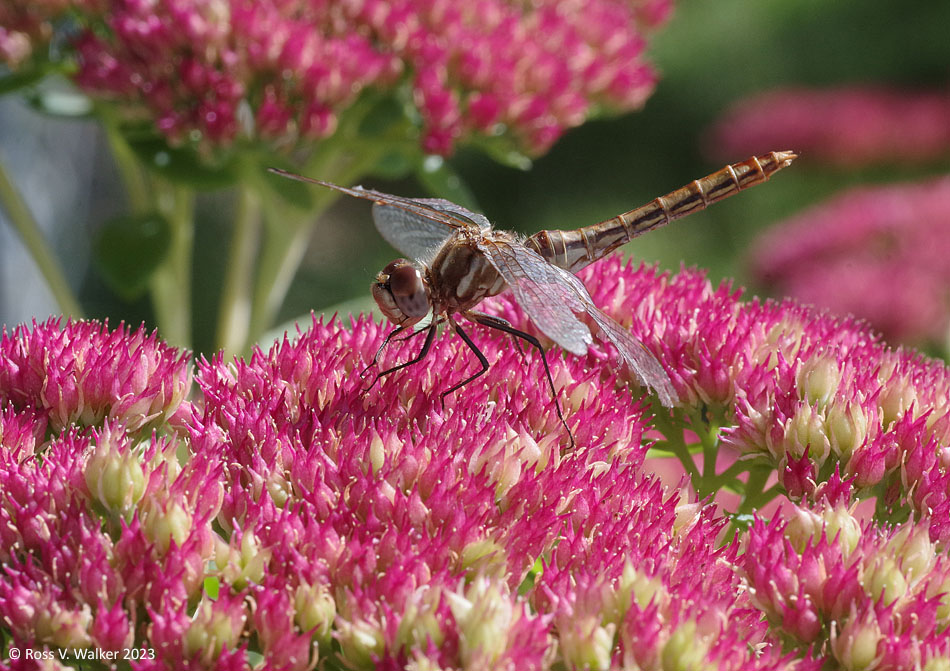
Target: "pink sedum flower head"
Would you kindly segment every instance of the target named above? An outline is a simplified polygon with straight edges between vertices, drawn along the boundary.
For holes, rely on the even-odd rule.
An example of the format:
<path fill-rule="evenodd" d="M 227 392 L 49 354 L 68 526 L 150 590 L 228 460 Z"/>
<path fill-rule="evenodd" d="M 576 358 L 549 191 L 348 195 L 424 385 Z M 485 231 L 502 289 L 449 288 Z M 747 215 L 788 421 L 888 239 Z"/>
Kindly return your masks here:
<path fill-rule="evenodd" d="M 922 183 L 852 189 L 777 225 L 757 242 L 750 256 L 756 277 L 775 292 L 828 308 L 840 314 L 850 313 L 869 321 L 889 339 L 914 344 L 942 342 L 950 329 L 950 309 L 946 288 L 950 280 L 950 270 L 945 260 L 950 256 L 950 179 L 945 178 Z"/>
<path fill-rule="evenodd" d="M 469 349 L 448 333 L 436 340 L 425 362 L 394 373 L 371 387 L 359 374 L 372 360 L 387 329 L 367 318 L 323 321 L 244 360 L 200 360 L 194 378 L 178 372 L 182 354 L 127 328 L 76 325 L 87 338 L 75 344 L 53 323 L 21 328 L 4 338 L 0 395 L 0 625 L 18 648 L 152 649 L 156 657 L 135 663 L 139 669 L 265 668 L 462 669 L 650 668 L 819 669 L 827 662 L 846 667 L 923 668 L 947 656 L 950 516 L 950 384 L 946 367 L 886 346 L 855 321 L 835 319 L 791 302 L 744 302 L 729 285 L 714 287 L 696 270 L 669 275 L 608 260 L 583 271 L 599 305 L 630 328 L 664 365 L 681 397 L 678 408 L 661 411 L 600 343 L 581 358 L 549 348 L 547 356 L 565 417 L 576 442 L 571 450 L 536 353 L 521 353 L 496 333 L 473 326 L 472 335 L 492 365 L 484 376 L 440 402 L 440 392 L 475 369 Z M 102 369 L 119 382 L 96 386 L 91 424 L 78 401 L 50 406 L 45 390 L 69 371 L 78 391 Z M 129 371 L 143 359 L 176 402 L 141 384 L 133 397 L 163 409 L 154 416 L 122 413 Z M 745 532 L 704 496 L 715 492 L 706 476 L 746 489 L 749 526 Z M 650 449 L 686 455 L 689 478 L 672 490 L 644 471 Z M 382 368 L 412 357 L 420 343 L 396 341 L 382 353 Z M 522 329 L 530 327 L 514 302 L 501 295 L 488 305 Z M 753 513 L 778 491 L 799 502 L 764 519 Z M 719 450 L 732 454 L 725 471 L 702 472 L 692 452 L 706 452 L 710 464 Z M 877 497 L 875 519 L 860 520 L 852 506 L 863 496 Z M 762 472 L 775 477 L 754 490 Z M 86 399 L 79 391 L 54 398 Z"/>
<path fill-rule="evenodd" d="M 142 327 L 134 333 L 122 327 L 113 332 L 94 322 L 68 322 L 52 319 L 31 329 L 20 327 L 9 333 L 4 328 L 0 342 L 0 399 L 18 408 L 35 408 L 46 415 L 53 430 L 60 431 L 72 426 L 95 426 L 107 418 L 125 423 L 130 430 L 141 430 L 169 421 L 179 410 L 191 385 L 191 373 L 187 357 L 159 341 L 156 334 L 147 335 Z"/>
<path fill-rule="evenodd" d="M 928 664 L 938 664 L 947 657 L 947 609 L 945 588 L 950 567 L 945 551 L 938 552 L 925 523 L 909 522 L 889 528 L 864 523 L 855 544 L 854 520 L 846 524 L 847 532 L 839 524 L 847 514 L 840 501 L 834 508 L 827 502 L 815 510 L 798 511 L 826 522 L 817 526 L 818 533 L 804 544 L 794 541 L 796 531 L 776 518 L 770 525 L 758 521 L 749 534 L 743 569 L 754 601 L 767 615 L 771 623 L 796 640 L 823 650 L 844 669 L 878 669 L 928 668 Z"/>
<path fill-rule="evenodd" d="M 439 0 L 368 1 L 319 3 L 230 0 L 105 4 L 82 0 L 66 3 L 15 3 L 0 13 L 0 59 L 14 67 L 47 42 L 54 23 L 68 13 L 80 27 L 72 44 L 78 63 L 77 84 L 93 96 L 115 101 L 129 119 L 147 119 L 174 143 L 195 142 L 218 148 L 249 137 L 279 146 L 331 136 L 363 91 L 392 95 L 411 105 L 426 153 L 449 154 L 457 143 L 473 136 L 491 137 L 507 132 L 529 153 L 542 153 L 565 131 L 602 107 L 623 112 L 640 106 L 652 90 L 656 75 L 644 57 L 645 35 L 669 16 L 672 0 L 636 0 L 632 2 L 552 0 L 527 5 L 506 0 L 481 0 L 462 4 Z"/>
<path fill-rule="evenodd" d="M 917 163 L 934 161 L 950 155 L 950 96 L 945 92 L 920 92 L 895 90 L 882 87 L 851 87 L 822 90 L 790 88 L 764 93 L 740 102 L 717 123 L 712 132 L 711 149 L 717 155 L 731 156 L 752 153 L 772 146 L 791 146 L 806 157 L 845 167 L 851 167 L 874 163 Z"/>

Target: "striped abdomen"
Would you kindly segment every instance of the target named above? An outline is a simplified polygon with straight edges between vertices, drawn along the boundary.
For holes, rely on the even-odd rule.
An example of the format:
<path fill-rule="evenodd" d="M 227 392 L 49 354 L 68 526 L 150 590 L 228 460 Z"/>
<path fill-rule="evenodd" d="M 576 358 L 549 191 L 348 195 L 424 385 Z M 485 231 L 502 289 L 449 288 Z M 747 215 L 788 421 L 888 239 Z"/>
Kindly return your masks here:
<path fill-rule="evenodd" d="M 764 182 L 774 173 L 789 165 L 798 156 L 792 152 L 784 151 L 755 156 L 739 163 L 730 165 L 640 207 L 597 224 L 569 231 L 545 230 L 532 235 L 525 243 L 555 265 L 575 272 L 604 256 L 637 236 L 709 206 L 744 189 Z"/>

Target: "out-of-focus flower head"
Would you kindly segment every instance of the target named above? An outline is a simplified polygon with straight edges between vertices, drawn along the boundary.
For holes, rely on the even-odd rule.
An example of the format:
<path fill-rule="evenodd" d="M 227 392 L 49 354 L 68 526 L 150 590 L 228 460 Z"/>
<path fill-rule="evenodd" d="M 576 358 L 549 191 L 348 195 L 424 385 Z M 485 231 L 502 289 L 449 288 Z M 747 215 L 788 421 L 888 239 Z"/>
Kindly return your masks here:
<path fill-rule="evenodd" d="M 845 167 L 851 167 L 874 163 L 917 163 L 933 161 L 950 155 L 950 93 L 902 91 L 881 87 L 865 87 L 853 86 L 823 90 L 789 88 L 768 92 L 740 101 L 719 121 L 710 134 L 711 151 L 716 155 L 729 156 L 759 153 L 775 146 L 791 146 L 808 160 L 822 161 Z"/>
<path fill-rule="evenodd" d="M 772 293 L 865 319 L 889 339 L 914 345 L 945 345 L 950 327 L 950 299 L 946 258 L 950 252 L 950 181 L 944 178 L 928 182 L 851 189 L 779 224 L 761 238 L 749 255 L 754 274 Z M 777 143 L 794 147 L 806 159 L 849 170 L 875 164 L 928 164 L 950 155 L 950 95 L 946 92 L 916 92 L 877 87 L 854 86 L 823 90 L 785 89 L 765 93 L 739 102 L 710 131 L 710 152 L 724 156 Z"/>
<path fill-rule="evenodd" d="M 754 274 L 776 294 L 793 296 L 802 301 L 824 306 L 839 314 L 852 314 L 867 320 L 888 339 L 911 344 L 941 343 L 950 329 L 950 223 L 950 179 L 944 178 L 923 183 L 859 188 L 848 191 L 776 225 L 759 239 L 749 255 Z"/>
<path fill-rule="evenodd" d="M 251 136 L 279 146 L 332 135 L 343 115 L 364 90 L 397 95 L 403 105 L 412 105 L 422 131 L 422 146 L 428 153 L 449 154 L 457 142 L 475 135 L 494 136 L 509 131 L 527 152 L 542 153 L 565 131 L 601 107 L 622 112 L 640 106 L 652 90 L 656 74 L 644 59 L 645 35 L 669 15 L 672 0 L 638 0 L 634 2 L 554 0 L 528 4 L 503 0 L 481 0 L 461 4 L 445 0 L 365 0 L 358 2 L 255 2 L 232 0 L 109 3 L 79 0 L 41 4 L 17 2 L 0 12 L 0 57 L 9 65 L 21 64 L 33 49 L 39 52 L 66 10 L 79 29 L 73 41 L 78 61 L 77 83 L 88 93 L 117 101 L 128 118 L 151 120 L 174 143 L 197 141 L 220 147 Z"/>

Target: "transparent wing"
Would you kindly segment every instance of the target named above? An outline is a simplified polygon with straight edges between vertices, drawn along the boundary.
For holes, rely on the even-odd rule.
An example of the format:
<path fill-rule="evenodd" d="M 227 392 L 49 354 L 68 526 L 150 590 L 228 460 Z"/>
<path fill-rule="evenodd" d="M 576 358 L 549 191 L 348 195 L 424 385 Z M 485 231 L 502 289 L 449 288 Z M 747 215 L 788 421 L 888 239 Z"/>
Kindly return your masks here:
<path fill-rule="evenodd" d="M 440 221 L 435 221 L 431 218 L 390 205 L 377 202 L 373 207 L 372 212 L 374 223 L 381 236 L 393 247 L 408 258 L 417 260 L 430 259 L 435 252 L 455 230 Z"/>
<path fill-rule="evenodd" d="M 574 313 L 587 312 L 599 326 L 605 338 L 615 345 L 622 360 L 627 364 L 642 383 L 652 388 L 665 406 L 672 407 L 678 398 L 667 373 L 649 350 L 618 323 L 597 308 L 583 283 L 570 272 L 552 265 L 534 251 L 517 243 L 511 244 L 501 243 L 487 238 L 478 245 L 513 290 L 516 299 L 539 329 L 547 336 L 573 353 L 583 355 L 592 341 L 590 333 L 586 326 L 576 318 Z"/>
<path fill-rule="evenodd" d="M 587 346 L 593 342 L 589 328 L 574 315 L 587 309 L 582 299 L 570 284 L 565 284 L 556 273 L 557 269 L 534 251 L 518 243 L 503 242 L 486 236 L 477 242 L 479 249 L 483 252 L 511 289 L 517 301 L 540 331 L 572 353 L 583 356 L 587 351 Z"/>
<path fill-rule="evenodd" d="M 373 218 L 377 229 L 383 238 L 403 254 L 415 259 L 428 260 L 454 231 L 462 227 L 477 227 L 482 230 L 491 228 L 487 218 L 444 199 L 411 199 L 412 203 L 435 211 L 422 214 L 418 211 L 409 211 L 400 204 L 392 204 L 387 201 L 377 201 L 373 207 Z M 449 217 L 449 223 L 444 220 Z"/>
<path fill-rule="evenodd" d="M 653 389 L 664 406 L 671 407 L 678 401 L 678 395 L 668 375 L 659 362 L 643 343 L 636 339 L 621 325 L 597 308 L 592 305 L 588 307 L 588 312 L 599 326 L 604 336 L 616 346 L 621 357 L 628 365 L 642 383 Z"/>
<path fill-rule="evenodd" d="M 379 232 L 392 246 L 408 257 L 416 259 L 426 257 L 457 229 L 488 226 L 488 221 L 483 216 L 469 211 L 451 202 L 440 199 L 411 199 L 360 187 L 347 188 L 330 182 L 303 176 L 276 168 L 268 168 L 270 172 L 299 181 L 323 186 L 355 197 L 374 202 L 374 221 Z"/>
<path fill-rule="evenodd" d="M 567 270 L 552 266 L 555 272 L 565 284 L 569 284 L 575 293 L 581 297 L 584 308 L 599 326 L 604 337 L 615 345 L 621 358 L 632 370 L 642 383 L 652 388 L 664 406 L 671 407 L 677 402 L 678 396 L 668 375 L 654 355 L 624 327 L 599 309 L 594 303 L 582 281 Z"/>
<path fill-rule="evenodd" d="M 489 220 L 482 214 L 471 211 L 451 201 L 443 199 L 411 199 L 415 202 L 427 206 L 476 225 L 483 230 L 491 228 Z"/>

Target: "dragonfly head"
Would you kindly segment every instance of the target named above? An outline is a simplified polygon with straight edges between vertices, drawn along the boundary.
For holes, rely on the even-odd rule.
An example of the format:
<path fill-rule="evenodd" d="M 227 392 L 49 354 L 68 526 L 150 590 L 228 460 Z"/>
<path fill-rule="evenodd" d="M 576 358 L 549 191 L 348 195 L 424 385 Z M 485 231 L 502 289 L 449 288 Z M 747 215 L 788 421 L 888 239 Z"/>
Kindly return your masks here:
<path fill-rule="evenodd" d="M 377 276 L 372 287 L 372 294 L 382 313 L 394 324 L 401 326 L 409 326 L 418 322 L 429 313 L 431 305 L 428 288 L 418 267 L 405 259 L 398 259 L 388 264 Z"/>

